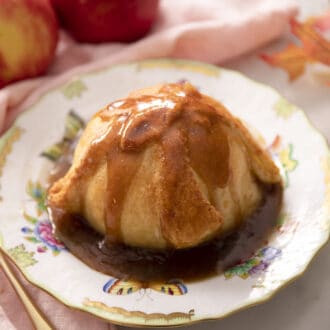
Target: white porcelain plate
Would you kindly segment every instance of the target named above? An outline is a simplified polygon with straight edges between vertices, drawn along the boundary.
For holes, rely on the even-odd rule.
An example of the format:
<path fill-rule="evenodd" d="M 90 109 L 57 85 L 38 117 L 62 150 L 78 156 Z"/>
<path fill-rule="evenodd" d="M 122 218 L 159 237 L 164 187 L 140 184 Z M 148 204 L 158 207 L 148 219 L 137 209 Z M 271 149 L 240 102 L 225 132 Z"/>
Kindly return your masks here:
<path fill-rule="evenodd" d="M 50 293 L 66 305 L 88 312 L 112 322 L 129 325 L 162 326 L 186 324 L 205 319 L 217 319 L 242 308 L 268 299 L 281 287 L 303 272 L 312 258 L 329 237 L 330 223 L 330 155 L 324 138 L 311 126 L 303 112 L 285 100 L 273 89 L 256 83 L 235 72 L 195 62 L 172 60 L 150 60 L 141 62 L 111 67 L 101 71 L 75 78 L 67 84 L 48 93 L 20 117 L 0 141 L 0 232 L 2 249 L 17 265 L 30 282 Z M 116 99 L 124 97 L 132 90 L 164 82 L 176 82 L 181 80 L 188 80 L 203 92 L 219 100 L 237 116 L 260 133 L 259 139 L 264 141 L 281 168 L 285 184 L 284 201 L 277 227 L 266 245 L 247 260 L 216 277 L 194 283 L 175 282 L 171 284 L 163 283 L 165 294 L 159 286 L 151 284 L 147 288 L 138 283 L 122 282 L 92 270 L 73 256 L 53 236 L 44 203 L 46 190 L 46 174 L 61 151 L 61 143 L 64 135 L 70 140 L 78 130 L 99 108 Z"/>

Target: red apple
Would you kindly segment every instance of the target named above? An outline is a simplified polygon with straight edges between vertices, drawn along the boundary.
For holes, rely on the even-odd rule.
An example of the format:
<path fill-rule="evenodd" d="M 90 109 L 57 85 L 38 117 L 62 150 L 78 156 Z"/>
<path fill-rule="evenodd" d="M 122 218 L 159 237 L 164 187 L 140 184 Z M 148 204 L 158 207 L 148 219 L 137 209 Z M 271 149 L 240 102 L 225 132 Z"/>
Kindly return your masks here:
<path fill-rule="evenodd" d="M 38 75 L 44 73 L 53 58 L 58 38 L 58 28 L 55 14 L 49 0 L 0 0 L 0 88 L 11 82 L 25 78 L 33 77 Z"/>
<path fill-rule="evenodd" d="M 101 42 L 116 41 L 126 42 L 133 41 L 145 35 L 150 29 L 156 17 L 158 6 L 158 0 L 51 0 L 64 27 L 68 30 L 77 41 L 95 43 Z"/>

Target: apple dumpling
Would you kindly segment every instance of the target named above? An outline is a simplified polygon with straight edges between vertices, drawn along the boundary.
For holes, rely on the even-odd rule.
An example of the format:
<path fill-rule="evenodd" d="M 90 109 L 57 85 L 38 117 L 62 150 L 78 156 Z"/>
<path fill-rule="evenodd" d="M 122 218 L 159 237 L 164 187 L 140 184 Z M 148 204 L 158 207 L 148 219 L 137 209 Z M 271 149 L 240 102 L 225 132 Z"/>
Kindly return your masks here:
<path fill-rule="evenodd" d="M 238 228 L 243 221 L 257 209 L 263 199 L 265 185 L 281 183 L 279 171 L 266 151 L 259 146 L 239 119 L 235 118 L 224 106 L 212 98 L 202 94 L 189 83 L 159 85 L 133 92 L 126 98 L 113 102 L 95 114 L 88 124 L 75 149 L 72 166 L 64 176 L 52 184 L 48 193 L 48 203 L 55 225 L 66 220 L 68 214 L 79 215 L 94 229 L 110 242 L 129 246 L 164 250 L 190 248 L 224 235 Z"/>

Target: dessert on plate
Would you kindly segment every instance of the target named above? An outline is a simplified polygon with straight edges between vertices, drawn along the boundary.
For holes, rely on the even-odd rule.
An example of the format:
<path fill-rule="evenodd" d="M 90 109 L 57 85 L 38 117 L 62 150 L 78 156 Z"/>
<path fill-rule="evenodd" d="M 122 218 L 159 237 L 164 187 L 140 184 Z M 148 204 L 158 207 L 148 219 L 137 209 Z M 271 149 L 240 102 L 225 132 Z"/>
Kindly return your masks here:
<path fill-rule="evenodd" d="M 48 201 L 55 223 L 64 219 L 63 213 L 78 214 L 84 218 L 92 228 L 103 235 L 111 242 L 121 243 L 131 246 L 159 249 L 173 248 L 177 249 L 193 247 L 237 228 L 259 205 L 263 196 L 263 184 L 280 183 L 279 171 L 268 154 L 254 140 L 242 123 L 228 112 L 223 105 L 200 92 L 188 83 L 161 85 L 132 92 L 127 98 L 111 103 L 94 115 L 81 137 L 74 153 L 73 163 L 66 175 L 54 183 L 49 190 Z"/>

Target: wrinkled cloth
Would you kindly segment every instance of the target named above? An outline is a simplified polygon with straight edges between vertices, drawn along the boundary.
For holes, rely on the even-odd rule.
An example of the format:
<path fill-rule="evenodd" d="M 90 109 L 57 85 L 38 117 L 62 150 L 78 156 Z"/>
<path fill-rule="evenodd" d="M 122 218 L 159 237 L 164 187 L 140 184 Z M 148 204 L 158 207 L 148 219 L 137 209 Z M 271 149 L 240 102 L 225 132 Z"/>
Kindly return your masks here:
<path fill-rule="evenodd" d="M 36 287 L 29 284 L 14 265 L 6 257 L 6 261 L 9 266 L 11 272 L 22 285 L 26 293 L 33 301 L 33 303 L 37 308 L 41 315 L 46 321 L 52 329 L 88 330 L 92 329 L 103 330 L 116 330 L 115 326 L 100 319 L 89 315 L 88 313 L 71 309 L 62 304 L 58 303 L 56 299 Z M 0 330 L 32 330 L 35 328 L 16 292 L 14 290 L 3 271 L 0 271 Z"/>
<path fill-rule="evenodd" d="M 60 38 L 55 58 L 46 75 L 12 84 L 0 90 L 0 131 L 7 129 L 16 116 L 30 106 L 45 92 L 63 83 L 74 75 L 99 69 L 116 63 L 151 58 L 167 57 L 193 59 L 215 64 L 219 64 L 253 50 L 280 36 L 288 30 L 288 22 L 297 12 L 297 8 L 294 3 L 284 0 L 229 0 L 225 1 L 213 0 L 163 0 L 160 4 L 158 19 L 151 32 L 139 41 L 130 44 L 112 43 L 94 45 L 80 44 L 71 39 L 64 31 L 60 31 Z M 108 329 L 108 324 L 84 313 L 76 312 L 64 307 L 54 299 L 21 279 L 23 285 L 31 292 L 31 296 L 39 306 L 48 306 L 44 309 L 47 317 L 53 317 L 52 320 L 58 329 L 65 329 L 69 323 L 71 329 Z M 29 329 L 30 321 L 16 295 L 0 269 L 0 329 Z"/>

